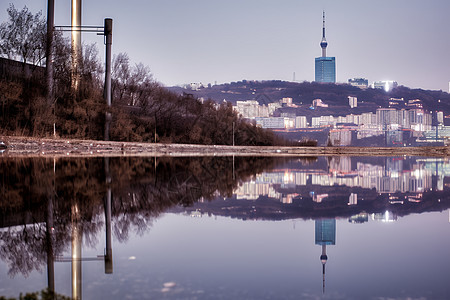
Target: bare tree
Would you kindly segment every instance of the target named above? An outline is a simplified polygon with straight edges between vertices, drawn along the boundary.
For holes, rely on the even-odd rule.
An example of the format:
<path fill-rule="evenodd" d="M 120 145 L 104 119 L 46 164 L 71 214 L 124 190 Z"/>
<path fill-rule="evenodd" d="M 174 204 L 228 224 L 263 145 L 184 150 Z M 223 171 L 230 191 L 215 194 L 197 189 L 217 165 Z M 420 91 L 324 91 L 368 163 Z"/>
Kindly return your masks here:
<path fill-rule="evenodd" d="M 119 53 L 118 55 L 114 55 L 112 63 L 112 89 L 113 97 L 117 99 L 120 103 L 124 97 L 126 92 L 129 87 L 131 75 L 130 64 L 130 59 L 126 53 Z"/>
<path fill-rule="evenodd" d="M 148 93 L 152 88 L 153 78 L 149 67 L 141 63 L 136 64 L 132 71 L 130 83 L 130 100 L 129 105 L 135 106 L 136 105 L 142 105 L 146 98 L 149 97 Z"/>
<path fill-rule="evenodd" d="M 15 8 L 13 4 L 9 4 L 11 6 L 7 9 L 9 20 L 0 25 L 0 55 L 12 59 L 18 60 L 24 63 L 24 64 L 29 63 L 37 65 L 42 65 L 42 62 L 45 57 L 46 27 L 46 21 L 42 16 L 42 12 L 33 15 L 26 6 L 20 11 Z"/>

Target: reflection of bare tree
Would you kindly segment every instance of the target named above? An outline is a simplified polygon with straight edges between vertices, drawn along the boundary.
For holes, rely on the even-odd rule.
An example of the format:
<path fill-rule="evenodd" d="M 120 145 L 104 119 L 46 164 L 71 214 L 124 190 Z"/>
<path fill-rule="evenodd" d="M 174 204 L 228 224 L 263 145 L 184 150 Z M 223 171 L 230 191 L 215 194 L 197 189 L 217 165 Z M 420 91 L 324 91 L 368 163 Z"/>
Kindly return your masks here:
<path fill-rule="evenodd" d="M 80 212 L 77 225 L 85 244 L 92 246 L 98 244 L 98 234 L 104 227 L 104 200 L 109 186 L 112 192 L 112 229 L 118 241 L 126 241 L 131 233 L 142 234 L 147 231 L 158 216 L 169 208 L 177 205 L 190 206 L 201 198 L 212 199 L 219 195 L 229 196 L 238 183 L 275 165 L 272 158 L 237 158 L 233 161 L 231 157 L 211 157 L 201 158 L 109 158 L 109 170 L 105 171 L 104 159 L 57 159 L 54 164 L 54 159 L 10 159 L 0 158 L 0 180 L 2 184 L 0 202 L 0 228 L 4 228 L 0 233 L 0 258 L 8 262 L 10 269 L 9 273 L 12 277 L 19 272 L 26 275 L 35 270 L 41 270 L 51 255 L 57 257 L 70 248 L 72 228 L 72 207 L 76 206 Z M 54 227 L 48 227 L 48 205 L 51 198 L 53 217 L 51 221 Z M 104 177 L 110 177 L 112 182 L 107 181 Z M 47 233 L 47 227 L 52 231 Z"/>
<path fill-rule="evenodd" d="M 239 158 L 235 159 L 234 177 L 233 173 L 233 157 L 208 157 L 206 158 L 179 158 L 175 159 L 167 158 L 147 158 L 139 159 L 133 158 L 111 159 L 111 170 L 113 178 L 117 181 L 113 186 L 113 207 L 114 233 L 119 241 L 126 241 L 131 231 L 135 234 L 141 234 L 150 228 L 154 219 L 169 208 L 177 205 L 190 206 L 201 198 L 212 199 L 219 195 L 229 196 L 240 181 L 243 181 L 257 173 L 269 168 L 274 165 L 274 160 L 267 158 Z"/>
<path fill-rule="evenodd" d="M 82 210 L 82 218 L 80 222 L 85 241 L 90 245 L 95 245 L 97 241 L 96 235 L 103 226 L 101 214 L 103 207 L 98 205 L 103 203 L 101 198 L 104 188 L 100 181 L 102 174 L 102 165 L 97 166 L 101 160 L 60 160 L 54 165 L 53 159 L 0 159 L 0 181 L 2 185 L 0 201 L 0 227 L 4 228 L 0 233 L 0 257 L 9 263 L 10 269 L 9 274 L 13 276 L 19 272 L 26 275 L 33 270 L 40 270 L 51 257 L 60 255 L 70 245 L 71 219 L 70 207 L 72 202 L 78 203 Z M 46 223 L 49 219 L 48 203 L 51 199 L 52 225 L 47 228 Z"/>
<path fill-rule="evenodd" d="M 7 262 L 10 268 L 8 272 L 9 276 L 14 276 L 18 273 L 21 273 L 26 276 L 33 270 L 41 270 L 41 268 L 45 263 L 47 258 L 45 248 L 45 225 L 39 224 L 33 224 L 22 227 L 24 228 L 12 227 L 0 232 L 0 257 L 2 260 Z"/>

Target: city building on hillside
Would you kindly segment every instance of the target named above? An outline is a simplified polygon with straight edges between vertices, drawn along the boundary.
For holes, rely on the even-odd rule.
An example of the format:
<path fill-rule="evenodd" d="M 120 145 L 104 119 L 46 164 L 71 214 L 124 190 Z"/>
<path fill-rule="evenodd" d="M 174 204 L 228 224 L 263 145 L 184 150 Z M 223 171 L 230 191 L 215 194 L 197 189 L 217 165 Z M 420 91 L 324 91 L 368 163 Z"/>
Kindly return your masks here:
<path fill-rule="evenodd" d="M 285 128 L 285 118 L 279 117 L 257 117 L 256 119 L 255 117 L 256 124 L 262 127 L 263 128 L 277 129 L 281 129 Z"/>
<path fill-rule="evenodd" d="M 436 113 L 436 117 L 438 125 L 442 125 L 444 122 L 444 115 L 442 111 L 437 111 Z"/>
<path fill-rule="evenodd" d="M 335 57 L 327 57 L 326 53 L 326 49 L 328 44 L 325 37 L 325 14 L 323 11 L 323 30 L 322 39 L 320 45 L 322 49 L 322 56 L 315 58 L 315 82 L 332 83 L 336 83 L 336 70 Z"/>
<path fill-rule="evenodd" d="M 257 117 L 268 117 L 269 115 L 269 109 L 267 106 L 263 105 L 264 106 L 259 105 L 258 101 L 253 100 L 249 100 L 247 101 L 238 101 L 236 102 L 236 106 L 233 108 L 244 118 L 253 119 Z"/>
<path fill-rule="evenodd" d="M 391 91 L 392 89 L 397 87 L 398 85 L 399 84 L 395 81 L 377 81 L 372 84 L 372 88 L 377 89 L 382 89 L 386 91 L 387 92 Z"/>
<path fill-rule="evenodd" d="M 348 95 L 349 105 L 352 109 L 353 108 L 357 107 L 357 97 L 349 96 Z"/>
<path fill-rule="evenodd" d="M 405 106 L 405 103 L 404 98 L 390 98 L 389 101 L 389 107 L 401 108 Z"/>
<path fill-rule="evenodd" d="M 419 99 L 411 99 L 413 100 L 408 100 L 407 106 L 409 107 L 422 108 L 423 108 L 423 104 L 421 100 Z"/>
<path fill-rule="evenodd" d="M 295 119 L 295 128 L 306 128 L 307 126 L 307 120 L 306 116 L 296 116 Z"/>
<path fill-rule="evenodd" d="M 368 80 L 364 78 L 352 78 L 354 79 L 349 79 L 348 82 L 350 85 L 364 89 L 368 88 Z"/>
<path fill-rule="evenodd" d="M 291 112 L 282 112 L 280 115 L 280 117 L 289 118 L 295 118 L 296 116 L 296 114 Z"/>
<path fill-rule="evenodd" d="M 282 105 L 278 102 L 272 102 L 274 103 L 269 103 L 268 106 L 269 116 L 272 116 L 273 114 L 277 109 L 282 107 Z"/>
<path fill-rule="evenodd" d="M 292 106 L 293 100 L 293 99 L 289 97 L 285 97 L 284 99 L 283 97 L 281 101 L 279 101 L 283 104 L 286 104 L 286 106 Z"/>
<path fill-rule="evenodd" d="M 194 91 L 197 91 L 203 88 L 205 88 L 205 86 L 200 82 L 196 83 L 191 83 L 185 87 L 187 88 Z"/>
<path fill-rule="evenodd" d="M 312 106 L 315 107 L 328 107 L 328 104 L 326 104 L 320 99 L 314 99 L 312 103 Z"/>
<path fill-rule="evenodd" d="M 336 118 L 332 116 L 322 116 L 318 117 L 312 117 L 311 127 L 333 127 L 335 126 L 337 122 L 337 118 Z"/>
<path fill-rule="evenodd" d="M 409 114 L 410 128 L 415 131 L 420 132 L 431 130 L 432 120 L 432 115 L 428 113 L 421 109 L 411 109 L 410 111 L 409 109 Z"/>
<path fill-rule="evenodd" d="M 301 116 L 297 117 L 293 116 L 295 117 L 259 117 L 255 118 L 256 124 L 262 128 L 275 129 L 286 129 L 301 128 L 305 128 L 307 127 L 306 118 L 305 116 Z"/>
<path fill-rule="evenodd" d="M 376 120 L 377 124 L 384 130 L 389 130 L 406 129 L 421 132 L 431 129 L 432 121 L 432 117 L 430 113 L 426 112 L 422 109 L 404 109 L 398 110 L 394 108 L 379 108 L 376 112 Z"/>
<path fill-rule="evenodd" d="M 369 113 L 362 113 L 360 119 L 360 124 L 358 125 L 368 125 L 377 124 L 376 116 L 377 115 L 371 112 L 367 112 Z"/>
<path fill-rule="evenodd" d="M 352 141 L 352 131 L 347 129 L 331 129 L 329 135 L 329 140 L 328 144 L 332 146 L 350 146 Z"/>
<path fill-rule="evenodd" d="M 437 141 L 441 142 L 445 145 L 450 145 L 450 126 L 447 126 L 439 125 L 437 126 L 433 126 L 430 130 L 426 131 L 423 133 L 423 137 L 425 141 Z"/>
<path fill-rule="evenodd" d="M 399 127 L 398 116 L 397 110 L 394 108 L 380 108 L 376 110 L 377 124 L 382 126 L 384 130 L 385 129 L 389 127 L 391 129 L 396 129 Z"/>

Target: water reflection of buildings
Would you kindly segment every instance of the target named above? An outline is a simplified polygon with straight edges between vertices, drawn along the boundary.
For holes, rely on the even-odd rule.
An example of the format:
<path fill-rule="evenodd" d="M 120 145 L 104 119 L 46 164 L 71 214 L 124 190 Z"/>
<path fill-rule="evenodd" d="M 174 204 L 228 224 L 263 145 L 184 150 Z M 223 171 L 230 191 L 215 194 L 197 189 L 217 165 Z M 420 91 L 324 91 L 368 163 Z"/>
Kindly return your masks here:
<path fill-rule="evenodd" d="M 368 222 L 369 220 L 373 221 L 377 221 L 385 223 L 390 223 L 396 221 L 397 221 L 397 215 L 389 211 L 385 211 L 384 213 L 375 213 L 369 214 L 365 212 L 362 212 L 358 214 L 352 216 L 347 220 L 351 223 L 356 224 L 360 224 Z"/>
<path fill-rule="evenodd" d="M 238 199 L 256 200 L 260 196 L 266 196 L 283 201 L 283 199 L 292 199 L 293 194 L 284 194 L 277 191 L 274 186 L 277 185 L 280 189 L 308 185 L 327 187 L 337 186 L 358 187 L 366 189 L 375 189 L 379 194 L 388 193 L 413 193 L 417 194 L 408 198 L 411 202 L 420 201 L 423 192 L 430 190 L 442 191 L 444 187 L 444 176 L 450 176 L 450 164 L 448 159 L 435 158 L 429 159 L 411 159 L 391 157 L 385 159 L 384 165 L 373 164 L 361 161 L 352 164 L 352 157 L 334 157 L 328 160 L 328 170 L 318 169 L 296 169 L 276 170 L 272 172 L 259 174 L 252 180 L 241 184 L 234 192 Z M 357 204 L 357 194 L 352 194 L 349 198 L 349 205 Z M 320 193 L 315 193 L 313 198 L 318 203 L 322 198 Z"/>

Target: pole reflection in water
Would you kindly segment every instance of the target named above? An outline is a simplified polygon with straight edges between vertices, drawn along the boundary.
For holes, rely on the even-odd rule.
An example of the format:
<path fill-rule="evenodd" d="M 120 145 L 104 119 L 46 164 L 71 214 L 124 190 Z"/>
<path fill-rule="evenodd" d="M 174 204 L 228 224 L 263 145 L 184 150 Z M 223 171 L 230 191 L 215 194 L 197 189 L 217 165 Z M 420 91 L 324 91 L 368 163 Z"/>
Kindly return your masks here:
<path fill-rule="evenodd" d="M 82 268 L 81 264 L 82 260 L 81 252 L 82 244 L 82 232 L 80 224 L 80 219 L 81 215 L 77 203 L 72 204 L 72 258 L 72 299 L 81 299 L 82 295 Z"/>
<path fill-rule="evenodd" d="M 105 274 L 113 274 L 113 268 L 112 246 L 111 213 L 112 192 L 111 187 L 111 176 L 109 168 L 109 159 L 105 157 L 103 165 L 106 177 L 106 181 L 107 190 L 104 199 L 105 227 L 106 244 L 104 254 L 96 257 L 82 258 L 83 236 L 82 226 L 84 217 L 77 199 L 73 199 L 71 207 L 71 258 L 58 257 L 56 261 L 63 262 L 71 262 L 72 294 L 72 299 L 82 299 L 82 261 L 93 261 L 104 260 L 104 269 Z M 53 250 L 52 245 L 48 250 L 48 265 L 49 291 L 55 291 L 54 283 Z M 48 202 L 47 224 L 49 245 L 51 245 L 52 237 L 50 233 L 52 232 L 53 216 L 51 212 L 53 209 L 53 204 L 50 196 Z"/>
<path fill-rule="evenodd" d="M 105 172 L 106 176 L 107 192 L 105 200 L 105 205 L 104 209 L 105 213 L 105 222 L 106 240 L 105 259 L 104 257 L 105 263 L 105 274 L 112 274 L 113 272 L 112 244 L 111 237 L 111 202 L 112 198 L 111 185 L 111 176 L 109 166 L 109 158 L 104 158 L 105 166 Z"/>
<path fill-rule="evenodd" d="M 56 180 L 56 160 L 57 159 L 53 158 L 53 174 L 51 194 L 47 199 L 46 222 L 46 239 L 47 243 L 46 247 L 47 251 L 47 273 L 48 289 L 51 295 L 55 293 L 55 281 L 54 258 L 54 247 L 53 228 L 54 224 L 53 213 L 54 208 L 53 207 L 53 201 L 56 194 L 56 186 L 55 188 Z"/>
<path fill-rule="evenodd" d="M 106 240 L 105 259 L 104 257 L 105 265 L 105 274 L 112 274 L 113 272 L 113 262 L 112 251 L 111 230 L 111 190 L 112 189 L 108 188 L 107 195 L 105 203 L 105 221 Z"/>

